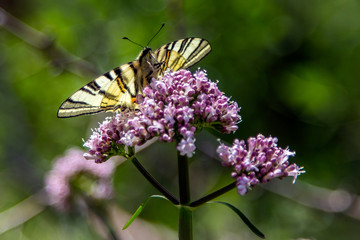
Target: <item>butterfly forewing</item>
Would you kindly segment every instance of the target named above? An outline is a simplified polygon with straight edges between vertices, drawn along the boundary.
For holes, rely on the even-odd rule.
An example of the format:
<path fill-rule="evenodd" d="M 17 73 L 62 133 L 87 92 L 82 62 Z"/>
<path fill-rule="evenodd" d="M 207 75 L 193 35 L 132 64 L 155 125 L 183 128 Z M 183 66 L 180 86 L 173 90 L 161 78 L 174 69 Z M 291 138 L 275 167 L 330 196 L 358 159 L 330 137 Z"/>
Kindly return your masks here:
<path fill-rule="evenodd" d="M 186 38 L 169 43 L 161 47 L 154 52 L 157 58 L 158 62 L 163 63 L 163 71 L 170 69 L 175 71 L 182 68 L 188 68 L 192 66 L 198 62 L 208 54 L 211 50 L 209 43 L 205 39 L 197 38 Z"/>
<path fill-rule="evenodd" d="M 137 94 L 141 94 L 144 87 L 149 83 L 150 79 L 167 70 L 171 70 L 175 71 L 182 68 L 189 68 L 207 55 L 212 50 L 209 44 L 206 40 L 198 38 L 185 38 L 187 39 L 178 40 L 165 45 L 153 52 L 149 48 L 145 48 L 139 55 L 139 59 L 122 65 L 99 77 L 86 85 L 77 91 L 64 102 L 60 107 L 58 111 L 58 117 L 62 118 L 71 117 L 87 114 L 92 114 L 104 111 L 113 111 L 125 108 L 136 108 L 137 105 L 134 103 Z"/>

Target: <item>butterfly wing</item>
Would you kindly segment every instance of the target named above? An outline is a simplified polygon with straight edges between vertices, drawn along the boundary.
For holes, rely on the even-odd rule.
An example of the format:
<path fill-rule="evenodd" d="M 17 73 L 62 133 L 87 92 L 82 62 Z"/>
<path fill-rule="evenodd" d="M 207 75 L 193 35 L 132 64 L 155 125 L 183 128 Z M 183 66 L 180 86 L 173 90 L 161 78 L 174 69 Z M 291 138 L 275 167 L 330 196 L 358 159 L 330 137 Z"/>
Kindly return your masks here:
<path fill-rule="evenodd" d="M 159 63 L 163 63 L 161 68 L 162 72 L 169 69 L 175 71 L 182 68 L 188 68 L 192 66 L 198 62 L 208 54 L 211 50 L 210 45 L 207 40 L 199 38 L 184 38 L 186 39 L 181 39 L 167 44 L 161 47 L 155 51 L 155 55 Z"/>
<path fill-rule="evenodd" d="M 58 117 L 61 118 L 73 117 L 81 115 L 98 113 L 104 111 L 113 111 L 124 108 L 136 108 L 135 100 L 138 93 L 142 93 L 143 87 L 147 85 L 148 79 L 169 69 L 175 71 L 181 68 L 189 68 L 207 55 L 212 50 L 209 44 L 206 40 L 199 38 L 187 38 L 172 42 L 161 47 L 153 53 L 150 48 L 145 48 L 140 54 L 139 60 L 127 63 L 104 74 L 86 85 L 77 91 L 64 102 L 60 107 L 58 111 Z M 154 74 L 155 64 L 161 64 L 160 68 Z"/>
<path fill-rule="evenodd" d="M 81 88 L 66 100 L 60 107 L 58 111 L 58 117 L 61 118 L 73 117 L 81 115 L 98 113 L 104 111 L 114 111 L 119 108 L 135 108 L 134 100 L 138 92 L 137 81 L 136 81 L 139 67 L 139 63 L 136 59 L 135 61 L 125 64 L 106 73 Z"/>

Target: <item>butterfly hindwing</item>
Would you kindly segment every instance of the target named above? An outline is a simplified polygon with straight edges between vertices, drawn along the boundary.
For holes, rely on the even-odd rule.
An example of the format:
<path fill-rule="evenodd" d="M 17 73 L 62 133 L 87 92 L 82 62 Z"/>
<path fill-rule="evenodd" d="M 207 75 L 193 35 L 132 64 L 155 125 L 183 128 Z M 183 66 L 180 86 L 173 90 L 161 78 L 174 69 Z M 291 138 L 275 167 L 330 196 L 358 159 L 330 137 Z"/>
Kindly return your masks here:
<path fill-rule="evenodd" d="M 137 95 L 142 93 L 142 89 L 155 77 L 167 70 L 171 70 L 175 71 L 182 68 L 189 68 L 207 55 L 212 50 L 209 44 L 206 40 L 199 38 L 186 38 L 169 43 L 152 52 L 150 48 L 144 48 L 140 54 L 138 59 L 120 66 L 104 74 L 78 90 L 61 105 L 58 111 L 58 117 L 63 118 L 71 117 L 88 114 L 92 114 L 105 111 L 113 111 L 125 108 L 136 108 L 135 100 Z"/>
<path fill-rule="evenodd" d="M 135 99 L 137 94 L 141 93 L 140 87 L 138 86 L 139 80 L 138 82 L 139 76 L 138 78 L 139 61 L 135 60 L 135 61 L 125 64 L 111 71 L 110 73 L 114 73 L 114 77 L 110 85 L 106 89 L 101 102 L 100 108 L 105 111 L 113 111 L 120 108 L 133 108 L 134 106 L 133 100 Z"/>

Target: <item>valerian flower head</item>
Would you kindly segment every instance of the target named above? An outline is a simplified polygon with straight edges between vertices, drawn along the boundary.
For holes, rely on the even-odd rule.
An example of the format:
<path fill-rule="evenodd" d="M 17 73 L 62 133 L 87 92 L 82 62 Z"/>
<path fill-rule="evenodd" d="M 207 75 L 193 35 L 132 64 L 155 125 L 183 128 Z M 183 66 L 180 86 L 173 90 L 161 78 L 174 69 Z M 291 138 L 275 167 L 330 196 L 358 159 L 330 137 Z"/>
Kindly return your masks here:
<path fill-rule="evenodd" d="M 88 177 L 90 179 L 82 179 L 82 186 L 85 180 L 88 184 L 87 187 L 80 189 L 87 192 L 80 193 L 97 200 L 110 199 L 112 196 L 113 189 L 112 182 L 112 177 L 115 167 L 114 161 L 108 161 L 103 165 L 99 166 L 93 162 L 85 161 L 83 156 L 84 152 L 75 148 L 67 151 L 65 155 L 56 159 L 51 170 L 48 173 L 45 179 L 45 188 L 48 198 L 49 204 L 53 206 L 60 211 L 68 211 L 71 207 L 71 201 L 73 200 L 75 189 L 79 190 L 79 186 L 74 181 L 82 176 Z"/>
<path fill-rule="evenodd" d="M 222 143 L 217 149 L 217 152 L 222 160 L 222 165 L 234 168 L 231 176 L 237 180 L 237 187 L 239 195 L 245 195 L 248 191 L 252 187 L 258 184 L 267 182 L 274 178 L 282 178 L 288 176 L 294 177 L 294 183 L 298 175 L 305 172 L 302 167 L 298 167 L 295 163 L 289 165 L 288 158 L 294 156 L 295 152 L 290 151 L 288 148 L 284 149 L 278 147 L 277 144 L 278 139 L 271 137 L 266 138 L 262 135 L 258 133 L 257 137 L 250 137 L 247 142 L 248 147 L 243 140 L 240 141 L 236 139 L 231 147 L 227 146 Z"/>
<path fill-rule="evenodd" d="M 231 133 L 237 130 L 237 124 L 241 119 L 239 114 L 240 108 L 237 103 L 232 101 L 219 90 L 216 83 L 209 80 L 206 75 L 206 72 L 200 70 L 193 74 L 187 70 L 181 70 L 174 72 L 166 72 L 159 81 L 155 79 L 143 90 L 143 96 L 138 96 L 138 111 L 127 111 L 117 113 L 114 117 L 106 119 L 98 128 L 94 130 L 92 135 L 84 145 L 89 148 L 89 153 L 84 156 L 88 159 L 95 159 L 96 162 L 102 162 L 111 156 L 116 154 L 126 156 L 125 146 L 128 147 L 140 146 L 150 139 L 157 137 L 163 142 L 171 142 L 175 141 L 178 143 L 177 148 L 181 155 L 186 155 L 191 158 L 195 150 L 195 132 L 204 127 L 212 127 L 223 133 Z"/>

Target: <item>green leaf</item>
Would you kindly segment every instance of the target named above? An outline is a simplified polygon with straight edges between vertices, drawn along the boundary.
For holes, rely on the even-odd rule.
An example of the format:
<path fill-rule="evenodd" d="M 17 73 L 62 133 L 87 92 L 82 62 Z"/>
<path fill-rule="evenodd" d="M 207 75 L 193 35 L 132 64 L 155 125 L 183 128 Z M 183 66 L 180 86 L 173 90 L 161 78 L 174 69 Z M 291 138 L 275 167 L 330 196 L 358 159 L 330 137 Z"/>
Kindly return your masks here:
<path fill-rule="evenodd" d="M 124 230 L 130 226 L 131 224 L 138 216 L 142 211 L 150 199 L 155 198 L 161 198 L 166 200 L 169 201 L 167 198 L 161 195 L 153 195 L 149 197 L 138 207 L 138 208 L 127 223 L 125 225 L 123 228 L 123 230 Z"/>
<path fill-rule="evenodd" d="M 250 229 L 253 233 L 254 233 L 259 237 L 263 239 L 265 239 L 265 235 L 253 225 L 250 221 L 239 209 L 232 205 L 228 203 L 219 201 L 214 201 L 216 202 L 207 202 L 210 203 L 218 203 L 224 205 L 228 207 L 236 213 L 242 220 Z"/>

